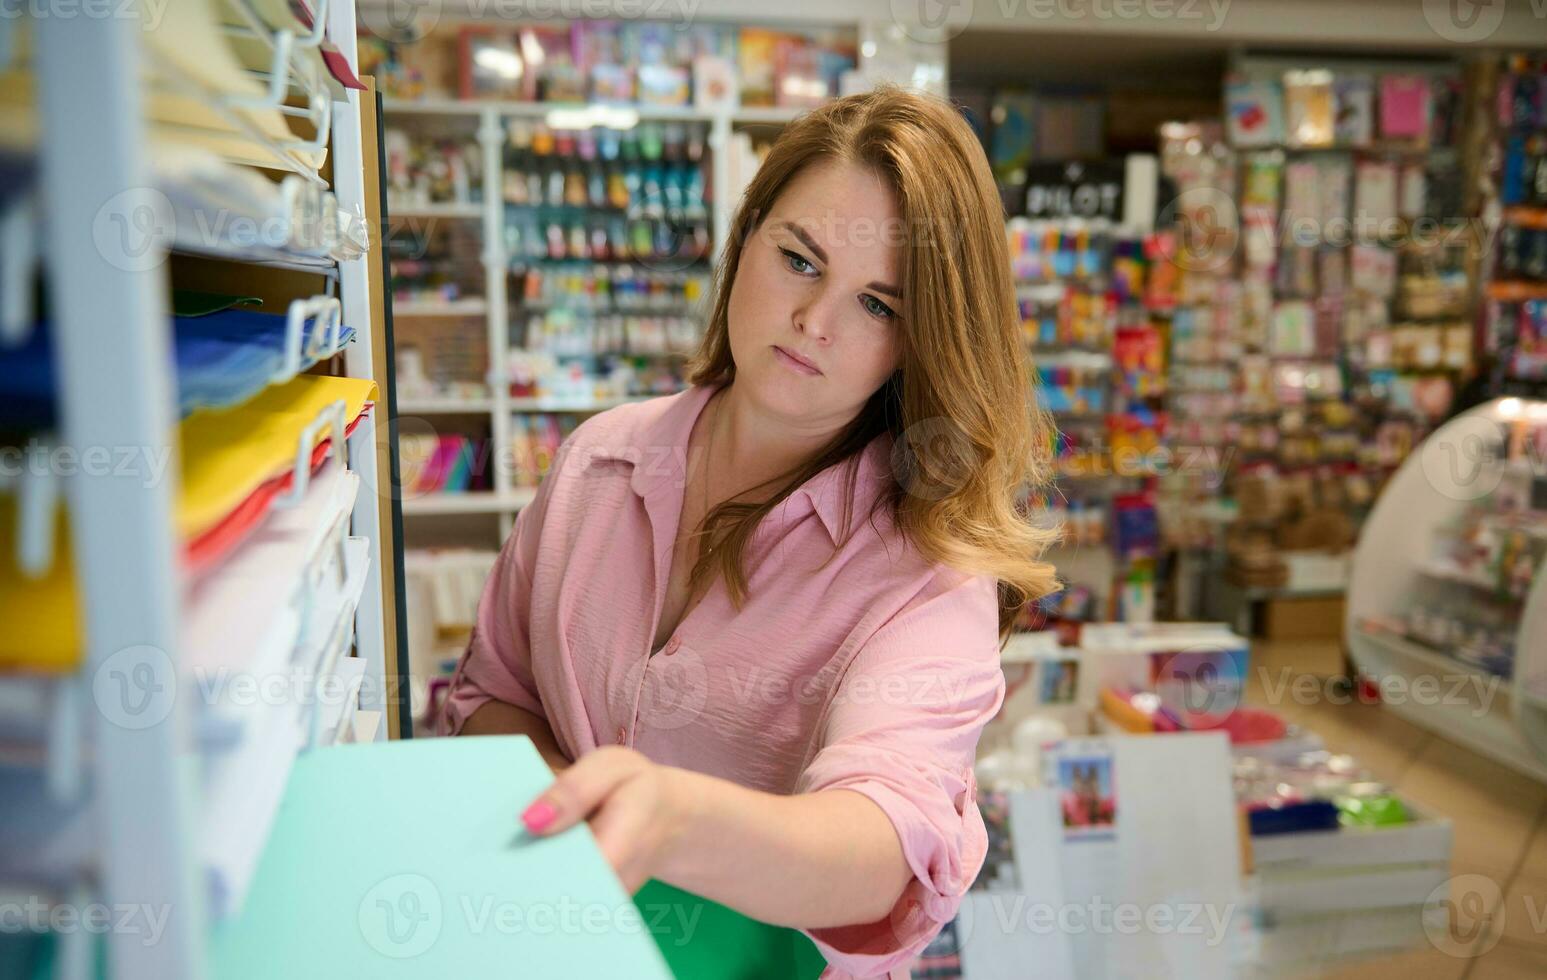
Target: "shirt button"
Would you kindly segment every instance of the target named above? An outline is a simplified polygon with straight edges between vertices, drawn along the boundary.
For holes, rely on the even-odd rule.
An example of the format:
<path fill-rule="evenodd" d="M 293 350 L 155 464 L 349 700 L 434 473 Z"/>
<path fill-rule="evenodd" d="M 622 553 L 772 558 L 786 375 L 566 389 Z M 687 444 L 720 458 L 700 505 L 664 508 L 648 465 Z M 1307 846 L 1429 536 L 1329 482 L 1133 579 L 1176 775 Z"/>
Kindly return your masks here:
<path fill-rule="evenodd" d="M 664 647 L 663 652 L 666 655 L 672 655 L 681 647 L 681 641 L 679 637 L 673 636 Z"/>
<path fill-rule="evenodd" d="M 626 745 L 626 730 L 624 727 L 620 726 L 617 731 L 616 741 L 618 745 Z"/>

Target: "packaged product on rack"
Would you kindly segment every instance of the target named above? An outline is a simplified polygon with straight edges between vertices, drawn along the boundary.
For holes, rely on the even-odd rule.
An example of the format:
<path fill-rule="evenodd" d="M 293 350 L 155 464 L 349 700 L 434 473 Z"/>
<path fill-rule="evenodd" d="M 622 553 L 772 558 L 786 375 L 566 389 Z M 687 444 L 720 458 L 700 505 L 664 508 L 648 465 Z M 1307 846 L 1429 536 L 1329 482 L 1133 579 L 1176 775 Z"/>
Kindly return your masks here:
<path fill-rule="evenodd" d="M 436 204 L 471 204 L 481 200 L 482 154 L 472 137 L 456 139 L 425 139 L 400 127 L 388 127 L 384 141 L 386 146 L 389 212 Z"/>
<path fill-rule="evenodd" d="M 692 75 L 695 107 L 702 110 L 722 110 L 735 107 L 741 103 L 740 85 L 734 63 L 726 58 L 713 55 L 700 55 L 693 60 Z"/>
<path fill-rule="evenodd" d="M 465 99 L 529 99 L 526 67 L 518 35 L 515 31 L 495 29 L 485 26 L 466 26 L 459 31 L 460 77 L 459 96 Z"/>
<path fill-rule="evenodd" d="M 742 104 L 751 107 L 776 106 L 778 97 L 777 86 L 778 78 L 777 55 L 783 33 L 761 28 L 745 27 L 740 32 L 738 55 Z"/>
<path fill-rule="evenodd" d="M 1429 80 L 1424 75 L 1391 73 L 1381 76 L 1379 106 L 1380 130 L 1382 138 L 1423 144 L 1428 140 L 1432 107 Z"/>
<path fill-rule="evenodd" d="M 1338 72 L 1334 74 L 1333 82 L 1335 111 L 1334 140 L 1337 145 L 1359 148 L 1368 146 L 1374 138 L 1374 81 L 1369 75 Z"/>
<path fill-rule="evenodd" d="M 1272 80 L 1249 81 L 1242 79 L 1227 79 L 1225 89 L 1225 108 L 1231 143 L 1240 148 L 1275 146 L 1284 142 L 1283 91 L 1279 82 Z"/>
<path fill-rule="evenodd" d="M 1283 90 L 1285 99 L 1286 135 L 1285 141 L 1289 146 L 1299 148 L 1325 148 L 1333 145 L 1335 118 L 1331 72 L 1324 68 L 1287 72 L 1284 77 Z"/>

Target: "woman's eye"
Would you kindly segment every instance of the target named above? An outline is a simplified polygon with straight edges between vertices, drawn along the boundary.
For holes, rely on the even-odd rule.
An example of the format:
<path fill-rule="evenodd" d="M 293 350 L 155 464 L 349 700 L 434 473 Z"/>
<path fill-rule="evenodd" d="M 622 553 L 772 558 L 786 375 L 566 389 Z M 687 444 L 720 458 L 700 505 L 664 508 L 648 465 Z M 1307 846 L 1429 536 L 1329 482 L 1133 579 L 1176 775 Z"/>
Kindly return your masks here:
<path fill-rule="evenodd" d="M 802 274 L 814 270 L 814 266 L 808 261 L 797 253 L 786 249 L 780 249 L 786 260 L 786 264 L 794 271 Z"/>
<path fill-rule="evenodd" d="M 893 310 L 874 296 L 867 294 L 862 297 L 862 302 L 869 313 L 874 316 L 885 319 L 891 319 L 896 315 Z"/>

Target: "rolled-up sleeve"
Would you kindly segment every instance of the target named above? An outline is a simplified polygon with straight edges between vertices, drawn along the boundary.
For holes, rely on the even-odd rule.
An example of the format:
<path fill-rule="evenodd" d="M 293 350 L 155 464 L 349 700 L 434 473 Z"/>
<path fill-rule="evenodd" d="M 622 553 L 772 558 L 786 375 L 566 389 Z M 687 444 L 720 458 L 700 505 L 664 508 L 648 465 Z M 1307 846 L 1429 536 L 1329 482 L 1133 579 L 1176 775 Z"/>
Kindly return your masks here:
<path fill-rule="evenodd" d="M 507 703 L 546 719 L 533 674 L 529 635 L 531 580 L 549 495 L 556 484 L 557 460 L 531 503 L 519 512 L 513 528 L 481 592 L 471 639 L 456 668 L 440 723 L 441 734 L 457 735 L 471 715 L 491 699 Z"/>
<path fill-rule="evenodd" d="M 977 805 L 973 769 L 977 744 L 984 725 L 998 712 L 1005 693 L 999 655 L 996 585 L 991 578 L 955 576 L 955 583 L 940 580 L 950 572 L 940 571 L 935 582 L 873 635 L 845 670 L 823 724 L 820 747 L 797 784 L 797 793 L 844 789 L 863 794 L 881 808 L 894 827 L 913 877 L 886 918 L 867 924 L 808 931 L 831 965 L 824 978 L 906 975 L 906 967 L 953 916 L 983 863 L 988 839 Z"/>

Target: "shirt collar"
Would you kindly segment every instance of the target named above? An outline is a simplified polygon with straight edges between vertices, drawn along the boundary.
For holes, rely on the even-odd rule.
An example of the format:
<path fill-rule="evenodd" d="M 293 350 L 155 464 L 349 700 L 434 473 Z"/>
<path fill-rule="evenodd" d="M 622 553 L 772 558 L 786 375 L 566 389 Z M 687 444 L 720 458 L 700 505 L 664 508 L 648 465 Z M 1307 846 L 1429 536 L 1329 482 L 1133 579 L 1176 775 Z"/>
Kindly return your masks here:
<path fill-rule="evenodd" d="M 632 433 L 587 448 L 587 456 L 622 461 L 632 465 L 631 488 L 646 501 L 669 490 L 680 494 L 685 483 L 687 447 L 692 428 L 717 386 L 696 385 L 664 399 L 661 410 Z M 814 510 L 836 545 L 843 531 L 844 492 L 850 460 L 823 469 L 796 489 L 769 515 L 788 524 Z M 860 452 L 856 465 L 851 523 L 863 518 L 889 471 L 890 436 L 883 432 Z"/>
<path fill-rule="evenodd" d="M 890 436 L 882 432 L 860 452 L 857 460 L 847 460 L 831 466 L 812 477 L 793 492 L 785 504 L 793 506 L 794 502 L 803 500 L 817 514 L 836 545 L 845 533 L 843 521 L 849 468 L 855 467 L 849 518 L 850 526 L 864 520 L 874 499 L 888 472 Z"/>

